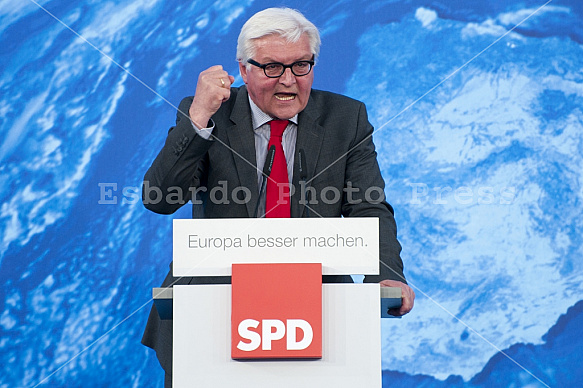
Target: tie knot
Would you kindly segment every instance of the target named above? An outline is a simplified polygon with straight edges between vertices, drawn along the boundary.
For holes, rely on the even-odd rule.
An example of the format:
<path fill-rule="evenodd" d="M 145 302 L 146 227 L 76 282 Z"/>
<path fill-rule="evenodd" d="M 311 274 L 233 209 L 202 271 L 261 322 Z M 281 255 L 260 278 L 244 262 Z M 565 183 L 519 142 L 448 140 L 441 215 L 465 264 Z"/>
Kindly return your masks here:
<path fill-rule="evenodd" d="M 271 136 L 280 137 L 282 137 L 283 133 L 287 126 L 289 121 L 287 120 L 274 120 L 270 121 L 271 132 Z"/>

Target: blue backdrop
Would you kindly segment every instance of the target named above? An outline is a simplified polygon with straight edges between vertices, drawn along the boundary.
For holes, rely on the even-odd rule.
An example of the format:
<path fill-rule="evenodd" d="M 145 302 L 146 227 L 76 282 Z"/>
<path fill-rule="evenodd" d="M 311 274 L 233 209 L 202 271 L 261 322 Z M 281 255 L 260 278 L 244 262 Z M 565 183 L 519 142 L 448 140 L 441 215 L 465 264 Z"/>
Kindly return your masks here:
<path fill-rule="evenodd" d="M 583 323 L 583 197 L 583 6 L 579 0 L 466 1 L 444 0 L 248 1 L 242 0 L 196 1 L 131 0 L 111 2 L 81 1 L 3 0 L 0 7 L 0 387 L 67 386 L 162 386 L 162 373 L 152 352 L 139 344 L 150 303 L 151 288 L 160 284 L 171 258 L 171 217 L 147 213 L 137 198 L 143 175 L 162 145 L 181 97 L 193 94 L 199 71 L 218 63 L 236 76 L 235 46 L 239 28 L 250 15 L 266 7 L 286 5 L 300 10 L 322 30 L 322 53 L 315 70 L 315 88 L 339 92 L 364 101 L 368 106 L 388 198 L 395 208 L 407 276 L 418 297 L 413 313 L 400 320 L 383 320 L 383 380 L 385 386 L 583 386 L 581 327 Z M 172 217 L 189 217 L 187 208 Z"/>

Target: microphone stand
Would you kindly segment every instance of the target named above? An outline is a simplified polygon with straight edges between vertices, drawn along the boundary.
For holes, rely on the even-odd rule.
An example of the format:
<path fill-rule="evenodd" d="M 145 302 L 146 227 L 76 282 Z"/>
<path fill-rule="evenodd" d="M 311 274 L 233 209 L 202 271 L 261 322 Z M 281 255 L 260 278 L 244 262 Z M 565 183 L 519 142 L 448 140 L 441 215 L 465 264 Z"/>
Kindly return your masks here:
<path fill-rule="evenodd" d="M 310 216 L 309 200 L 307 197 L 308 193 L 306 189 L 307 181 L 307 168 L 304 149 L 299 149 L 299 167 L 300 183 L 302 199 L 306 201 L 304 205 L 306 210 L 306 217 L 309 218 Z"/>
<path fill-rule="evenodd" d="M 266 184 L 271 172 L 273 165 L 276 148 L 273 144 L 269 149 L 267 154 L 262 173 L 263 178 L 260 190 L 259 195 L 255 208 L 253 218 L 257 218 L 258 214 L 259 206 L 262 197 L 266 189 Z"/>

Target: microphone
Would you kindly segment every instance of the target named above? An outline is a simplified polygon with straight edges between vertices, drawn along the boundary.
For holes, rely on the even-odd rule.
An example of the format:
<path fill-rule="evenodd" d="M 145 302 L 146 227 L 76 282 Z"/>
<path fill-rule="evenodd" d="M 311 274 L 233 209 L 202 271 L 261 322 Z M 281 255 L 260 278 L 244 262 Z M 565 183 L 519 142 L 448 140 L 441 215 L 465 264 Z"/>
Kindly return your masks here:
<path fill-rule="evenodd" d="M 305 200 L 306 215 L 309 219 L 310 215 L 310 210 L 308 205 L 309 201 L 307 197 L 307 192 L 306 188 L 307 182 L 307 166 L 306 162 L 305 153 L 303 149 L 299 149 L 299 170 L 301 193 L 301 199 Z"/>
<path fill-rule="evenodd" d="M 300 180 L 305 181 L 307 178 L 307 171 L 306 166 L 305 153 L 303 149 L 299 149 L 299 170 Z"/>
<path fill-rule="evenodd" d="M 273 165 L 276 148 L 273 144 L 269 149 L 267 154 L 262 173 L 263 178 L 260 190 L 259 195 L 255 208 L 253 218 L 257 218 L 259 206 L 262 197 L 264 192 L 265 192 L 267 180 L 270 176 Z"/>

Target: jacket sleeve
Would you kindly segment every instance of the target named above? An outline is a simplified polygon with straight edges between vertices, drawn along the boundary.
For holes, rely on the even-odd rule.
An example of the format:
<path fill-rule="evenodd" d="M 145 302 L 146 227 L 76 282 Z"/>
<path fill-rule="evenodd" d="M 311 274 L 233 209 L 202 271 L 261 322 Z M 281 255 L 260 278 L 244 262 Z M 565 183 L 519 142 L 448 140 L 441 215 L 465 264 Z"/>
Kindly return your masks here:
<path fill-rule="evenodd" d="M 384 190 L 385 186 L 377 160 L 377 154 L 372 140 L 373 128 L 369 122 L 364 104 L 360 103 L 360 108 L 358 114 L 358 126 L 354 140 L 347 155 L 345 185 L 350 185 L 359 191 L 352 190 L 353 194 L 344 196 L 342 215 L 349 217 L 379 217 L 379 244 L 380 250 L 379 275 L 369 275 L 365 276 L 365 282 L 377 282 L 387 279 L 396 280 L 406 283 L 403 271 L 403 264 L 400 256 L 401 246 L 397 239 L 397 230 L 393 208 L 386 202 Z"/>
<path fill-rule="evenodd" d="M 170 128 L 164 145 L 145 175 L 142 190 L 142 202 L 147 209 L 160 214 L 172 214 L 191 199 L 193 189 L 201 185 L 207 165 L 207 152 L 214 142 L 203 138 L 197 134 L 188 116 L 189 108 L 192 102 L 192 97 L 187 97 L 182 100 L 179 106 L 175 126 Z"/>

